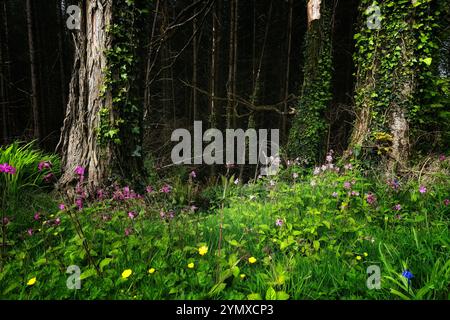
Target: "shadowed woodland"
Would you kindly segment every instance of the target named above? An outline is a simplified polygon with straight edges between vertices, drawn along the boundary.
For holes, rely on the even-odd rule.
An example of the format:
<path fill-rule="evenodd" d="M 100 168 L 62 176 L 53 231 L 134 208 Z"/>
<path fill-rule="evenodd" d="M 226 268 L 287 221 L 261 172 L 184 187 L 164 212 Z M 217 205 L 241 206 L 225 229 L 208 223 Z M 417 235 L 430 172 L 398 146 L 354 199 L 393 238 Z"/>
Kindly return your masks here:
<path fill-rule="evenodd" d="M 63 298 L 102 299 L 448 299 L 450 278 L 449 223 L 450 59 L 450 2 L 446 0 L 251 0 L 0 0 L 0 203 L 2 234 L 0 276 L 0 298 L 29 299 Z M 279 171 L 275 176 L 260 177 L 258 165 L 230 163 L 175 165 L 171 159 L 173 131 L 181 128 L 193 133 L 194 121 L 202 121 L 203 129 L 280 129 Z M 83 285 L 80 290 L 65 289 L 67 266 L 80 265 Z M 368 291 L 366 268 L 370 265 L 382 266 L 382 287 Z M 333 266 L 341 271 L 330 274 Z"/>

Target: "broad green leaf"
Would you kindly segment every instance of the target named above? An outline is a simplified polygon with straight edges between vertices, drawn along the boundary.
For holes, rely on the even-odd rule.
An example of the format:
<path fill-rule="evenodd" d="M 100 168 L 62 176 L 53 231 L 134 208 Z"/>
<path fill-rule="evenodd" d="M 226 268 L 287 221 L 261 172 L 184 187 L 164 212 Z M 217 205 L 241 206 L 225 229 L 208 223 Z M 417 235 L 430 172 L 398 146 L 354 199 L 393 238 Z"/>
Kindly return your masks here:
<path fill-rule="evenodd" d="M 277 299 L 277 295 L 275 290 L 271 287 L 269 287 L 266 293 L 266 300 L 275 300 Z"/>

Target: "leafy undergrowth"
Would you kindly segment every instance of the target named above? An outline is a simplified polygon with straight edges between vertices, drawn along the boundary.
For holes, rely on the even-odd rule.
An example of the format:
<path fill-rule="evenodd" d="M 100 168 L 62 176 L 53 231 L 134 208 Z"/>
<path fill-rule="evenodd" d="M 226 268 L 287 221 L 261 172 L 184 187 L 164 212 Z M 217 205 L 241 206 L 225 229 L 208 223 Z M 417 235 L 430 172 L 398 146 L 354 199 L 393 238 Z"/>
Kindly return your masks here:
<path fill-rule="evenodd" d="M 113 186 L 110 190 L 99 190 L 96 201 L 79 198 L 73 206 L 55 201 L 46 194 L 33 195 L 30 206 L 24 203 L 23 207 L 30 208 L 25 225 L 10 219 L 5 227 L 8 237 L 4 267 L 0 274 L 0 297 L 8 299 L 317 299 L 450 299 L 450 209 L 448 197 L 449 184 L 447 176 L 437 176 L 423 184 L 413 178 L 403 181 L 380 181 L 362 174 L 355 163 L 339 168 L 329 163 L 311 173 L 303 175 L 294 164 L 273 180 L 262 178 L 253 183 L 242 185 L 232 178 L 223 178 L 222 186 L 203 192 L 212 198 L 209 209 L 198 210 L 193 203 L 193 190 L 197 190 L 195 173 L 190 175 L 187 182 L 173 187 L 163 184 L 157 188 L 148 187 L 143 197 L 126 187 Z M 382 274 L 378 290 L 375 279 L 369 277 L 377 265 Z M 80 272 L 80 290 L 71 290 L 77 286 L 77 268 Z M 82 168 L 77 168 L 77 175 L 83 176 Z M 449 166 L 446 159 L 441 166 Z"/>

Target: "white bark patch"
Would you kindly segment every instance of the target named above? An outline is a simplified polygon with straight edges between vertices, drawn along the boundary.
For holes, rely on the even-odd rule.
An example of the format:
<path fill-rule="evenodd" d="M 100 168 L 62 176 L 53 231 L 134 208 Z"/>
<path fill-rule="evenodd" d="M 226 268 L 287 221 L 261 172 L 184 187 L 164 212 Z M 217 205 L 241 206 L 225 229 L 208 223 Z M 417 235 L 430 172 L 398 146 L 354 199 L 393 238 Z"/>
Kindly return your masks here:
<path fill-rule="evenodd" d="M 313 20 L 319 20 L 321 16 L 320 10 L 321 4 L 321 0 L 309 0 L 307 7 L 308 23 L 309 26 Z"/>

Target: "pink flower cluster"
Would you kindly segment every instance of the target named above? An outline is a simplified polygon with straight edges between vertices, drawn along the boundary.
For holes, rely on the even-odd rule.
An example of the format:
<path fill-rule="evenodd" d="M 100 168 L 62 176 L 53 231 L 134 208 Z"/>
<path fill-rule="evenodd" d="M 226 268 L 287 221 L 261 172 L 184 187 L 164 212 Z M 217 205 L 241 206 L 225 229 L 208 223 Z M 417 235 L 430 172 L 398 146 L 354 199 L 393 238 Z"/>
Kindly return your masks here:
<path fill-rule="evenodd" d="M 122 189 L 116 186 L 116 189 L 114 193 L 113 194 L 113 199 L 116 200 L 122 200 L 137 199 L 141 199 L 142 197 L 141 195 L 137 193 L 128 186 L 123 187 Z"/>
<path fill-rule="evenodd" d="M 377 202 L 375 201 L 377 200 L 375 195 L 372 193 L 368 193 L 366 196 L 366 200 L 368 204 L 372 205 Z"/>
<path fill-rule="evenodd" d="M 400 187 L 400 184 L 398 180 L 396 179 L 391 180 L 387 181 L 387 183 L 394 191 L 398 191 Z"/>
<path fill-rule="evenodd" d="M 51 162 L 49 161 L 41 161 L 38 165 L 38 171 L 41 172 L 47 170 L 51 170 L 53 166 Z M 55 179 L 55 175 L 51 172 L 50 172 L 45 175 L 44 175 L 43 179 L 45 183 L 50 183 Z"/>
<path fill-rule="evenodd" d="M 0 173 L 5 173 L 13 175 L 16 174 L 16 168 L 12 166 L 7 163 L 3 163 L 5 164 L 0 164 Z"/>
<path fill-rule="evenodd" d="M 162 193 L 166 193 L 167 194 L 171 192 L 172 188 L 170 185 L 166 184 L 161 188 L 160 192 L 161 191 Z"/>
<path fill-rule="evenodd" d="M 331 150 L 327 153 L 325 160 L 326 160 L 326 164 L 321 165 L 323 166 L 315 167 L 313 173 L 314 175 L 318 175 L 322 172 L 324 172 L 328 170 L 338 173 L 340 172 L 340 168 L 333 164 L 333 156 L 334 152 L 335 151 Z"/>
<path fill-rule="evenodd" d="M 162 210 L 160 212 L 160 218 L 164 220 L 164 219 L 168 220 L 172 220 L 175 216 L 175 212 L 172 210 L 171 210 L 167 212 L 166 212 Z"/>
<path fill-rule="evenodd" d="M 85 169 L 81 166 L 77 166 L 75 169 L 75 174 L 79 176 L 78 177 L 79 180 L 76 187 L 77 199 L 76 197 L 75 203 L 78 209 L 78 210 L 82 210 L 84 206 L 84 201 L 87 196 L 87 195 L 82 186 L 82 184 L 84 180 Z"/>
<path fill-rule="evenodd" d="M 46 170 L 50 170 L 52 167 L 52 163 L 49 161 L 43 161 L 38 164 L 38 170 L 41 171 Z"/>

